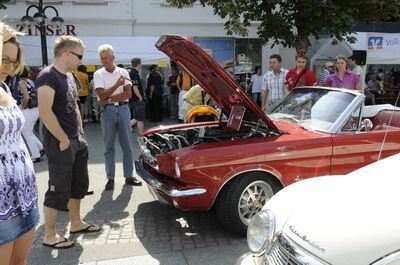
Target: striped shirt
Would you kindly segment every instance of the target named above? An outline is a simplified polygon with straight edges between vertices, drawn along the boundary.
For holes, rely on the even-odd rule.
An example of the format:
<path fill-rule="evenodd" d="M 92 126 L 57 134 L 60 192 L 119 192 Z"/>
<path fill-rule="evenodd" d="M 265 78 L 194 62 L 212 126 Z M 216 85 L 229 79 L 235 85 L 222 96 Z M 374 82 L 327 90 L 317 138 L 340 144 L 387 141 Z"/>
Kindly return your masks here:
<path fill-rule="evenodd" d="M 331 73 L 326 69 L 322 69 L 324 70 L 320 73 L 318 81 L 318 85 L 323 86 L 324 86 L 325 82 L 327 78 Z"/>
<path fill-rule="evenodd" d="M 268 100 L 273 103 L 273 104 L 282 99 L 285 95 L 285 91 L 284 87 L 286 74 L 288 73 L 288 70 L 281 68 L 280 73 L 276 74 L 272 71 L 268 71 L 263 77 L 262 87 L 262 91 L 269 91 L 268 96 Z"/>

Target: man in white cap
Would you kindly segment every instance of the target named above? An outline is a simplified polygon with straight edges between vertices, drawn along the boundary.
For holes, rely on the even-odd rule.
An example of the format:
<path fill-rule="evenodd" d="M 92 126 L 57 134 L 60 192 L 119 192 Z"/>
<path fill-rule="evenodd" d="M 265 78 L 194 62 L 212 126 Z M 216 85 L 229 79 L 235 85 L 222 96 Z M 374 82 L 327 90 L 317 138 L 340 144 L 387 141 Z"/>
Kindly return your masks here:
<path fill-rule="evenodd" d="M 333 63 L 328 61 L 328 62 L 325 63 L 325 67 L 324 68 L 319 76 L 318 83 L 318 85 L 323 86 L 325 81 L 329 75 L 334 73 L 335 70 L 334 65 Z"/>

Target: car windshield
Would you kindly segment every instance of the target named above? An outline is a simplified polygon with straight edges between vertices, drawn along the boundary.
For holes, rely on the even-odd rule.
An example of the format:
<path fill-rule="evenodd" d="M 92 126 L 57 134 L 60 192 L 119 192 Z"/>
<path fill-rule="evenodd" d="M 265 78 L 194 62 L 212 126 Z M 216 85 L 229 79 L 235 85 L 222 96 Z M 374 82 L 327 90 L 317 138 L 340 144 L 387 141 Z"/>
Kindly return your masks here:
<path fill-rule="evenodd" d="M 349 105 L 353 101 L 356 96 L 350 93 L 339 91 L 317 88 L 298 88 L 289 93 L 282 102 L 275 107 L 269 115 L 270 118 L 274 120 L 283 120 L 297 124 L 302 127 L 306 128 L 310 128 L 315 130 L 326 131 L 330 128 Z"/>

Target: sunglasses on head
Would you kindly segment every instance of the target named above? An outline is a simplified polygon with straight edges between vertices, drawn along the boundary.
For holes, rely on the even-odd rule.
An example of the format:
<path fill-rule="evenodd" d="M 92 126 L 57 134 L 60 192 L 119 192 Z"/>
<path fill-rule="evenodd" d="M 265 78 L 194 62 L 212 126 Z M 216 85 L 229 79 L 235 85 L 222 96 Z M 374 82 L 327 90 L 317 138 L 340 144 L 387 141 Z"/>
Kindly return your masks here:
<path fill-rule="evenodd" d="M 76 53 L 72 51 L 69 52 L 74 55 L 80 60 L 82 60 L 83 56 L 83 55 Z"/>

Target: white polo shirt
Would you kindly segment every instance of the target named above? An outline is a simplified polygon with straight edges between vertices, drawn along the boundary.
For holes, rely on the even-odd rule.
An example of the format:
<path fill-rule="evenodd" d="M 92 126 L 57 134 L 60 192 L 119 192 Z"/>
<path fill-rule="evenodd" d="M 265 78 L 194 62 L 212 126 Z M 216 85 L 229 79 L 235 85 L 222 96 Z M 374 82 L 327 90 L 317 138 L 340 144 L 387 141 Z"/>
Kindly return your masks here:
<path fill-rule="evenodd" d="M 94 88 L 103 88 L 106 90 L 112 87 L 117 81 L 117 79 L 121 76 L 123 76 L 130 79 L 129 74 L 125 69 L 116 66 L 114 72 L 108 72 L 104 67 L 100 69 L 95 72 L 93 77 L 94 83 Z M 114 96 L 120 94 L 124 92 L 123 86 L 119 86 L 114 92 L 111 96 Z M 125 84 L 123 85 L 132 85 L 131 81 L 125 80 Z M 126 102 L 129 101 L 127 98 Z"/>

